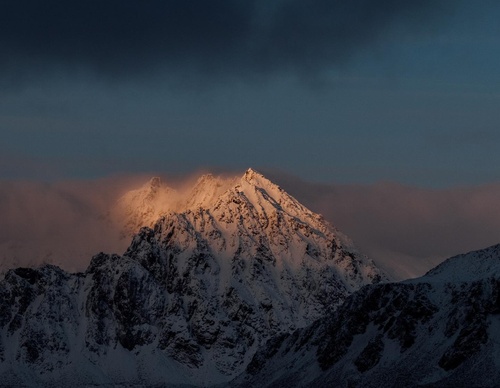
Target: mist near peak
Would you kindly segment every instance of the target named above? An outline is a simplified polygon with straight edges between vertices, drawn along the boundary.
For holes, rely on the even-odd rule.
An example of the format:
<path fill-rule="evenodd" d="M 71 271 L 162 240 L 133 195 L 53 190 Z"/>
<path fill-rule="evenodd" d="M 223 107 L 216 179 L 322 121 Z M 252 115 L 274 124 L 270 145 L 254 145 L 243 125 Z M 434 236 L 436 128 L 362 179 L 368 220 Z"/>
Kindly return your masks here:
<path fill-rule="evenodd" d="M 437 189 L 409 186 L 393 182 L 382 182 L 358 185 L 310 183 L 293 176 L 276 172 L 270 174 L 286 190 L 300 200 L 313 211 L 320 213 L 335 226 L 352 238 L 360 250 L 376 261 L 391 274 L 400 274 L 396 277 L 411 277 L 420 276 L 443 260 L 454 255 L 484 248 L 499 242 L 500 220 L 500 183 L 474 186 L 466 186 Z"/>
<path fill-rule="evenodd" d="M 92 256 L 102 251 L 123 254 L 130 242 L 130 237 L 142 224 L 130 222 L 130 214 L 123 213 L 123 204 L 132 198 L 130 211 L 150 211 L 150 226 L 163 212 L 182 211 L 211 202 L 239 180 L 244 173 L 227 172 L 201 178 L 199 173 L 182 176 L 169 177 L 158 174 L 124 175 L 92 180 L 79 180 L 48 183 L 0 181 L 0 270 L 21 266 L 36 266 L 46 263 L 56 264 L 69 271 L 84 271 Z M 397 278 L 407 278 L 421 275 L 447 257 L 498 243 L 498 232 L 500 228 L 500 184 L 440 189 L 427 189 L 386 182 L 367 185 L 343 185 L 306 182 L 292 175 L 264 171 L 265 175 L 314 212 L 318 213 L 353 240 L 359 249 Z M 152 201 L 146 199 L 151 189 L 153 175 L 161 177 L 154 189 L 158 190 Z M 138 216 L 135 220 L 145 219 Z"/>
<path fill-rule="evenodd" d="M 171 176 L 159 174 L 118 175 L 100 179 L 47 182 L 19 181 L 0 181 L 0 270 L 17 267 L 34 267 L 44 264 L 52 264 L 57 265 L 68 271 L 84 271 L 93 255 L 102 252 L 121 254 L 126 250 L 134 233 L 142 226 L 152 226 L 161 214 L 171 211 L 181 211 L 199 204 L 203 204 L 203 193 L 195 190 L 200 188 L 200 176 L 208 176 L 206 171 L 183 175 Z M 214 178 L 215 182 L 210 192 L 219 195 L 234 179 L 235 173 L 222 172 Z M 154 177 L 158 177 L 158 187 L 151 187 Z M 149 221 L 144 225 L 138 221 Z M 220 190 L 214 190 L 218 184 Z M 146 216 L 140 212 L 148 212 Z M 153 196 L 151 190 L 156 191 Z"/>
<path fill-rule="evenodd" d="M 121 234 L 124 238 L 131 237 L 143 226 L 152 227 L 160 217 L 172 212 L 180 213 L 202 207 L 206 208 L 211 206 L 223 193 L 236 184 L 238 177 L 216 176 L 209 174 L 203 174 L 195 180 L 191 177 L 175 182 L 171 185 L 158 177 L 154 177 L 140 187 L 126 192 L 112 206 L 110 214 L 115 224 L 121 228 Z"/>

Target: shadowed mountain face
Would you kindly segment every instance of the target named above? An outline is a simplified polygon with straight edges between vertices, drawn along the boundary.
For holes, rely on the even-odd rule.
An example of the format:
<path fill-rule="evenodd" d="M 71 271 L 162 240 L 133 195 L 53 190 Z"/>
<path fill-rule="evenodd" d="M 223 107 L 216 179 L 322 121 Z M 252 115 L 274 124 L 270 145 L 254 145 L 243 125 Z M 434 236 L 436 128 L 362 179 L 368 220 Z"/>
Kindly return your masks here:
<path fill-rule="evenodd" d="M 124 255 L 97 254 L 85 273 L 69 274 L 52 265 L 34 269 L 20 268 L 8 271 L 0 285 L 0 375 L 6 384 L 135 384 L 213 384 L 228 381 L 243 371 L 259 347 L 271 337 L 289 333 L 333 312 L 350 294 L 365 285 L 386 279 L 370 260 L 358 254 L 347 238 L 317 215 L 304 207 L 280 188 L 253 170 L 248 170 L 242 178 L 222 188 L 213 177 L 203 177 L 187 202 L 166 213 L 150 228 L 143 228 L 136 234 Z M 136 192 L 134 197 L 146 205 L 149 197 Z M 160 190 L 159 182 L 151 181 L 150 190 Z M 147 208 L 145 214 L 149 218 L 156 210 Z M 135 228 L 137 219 L 133 216 L 130 226 Z"/>
<path fill-rule="evenodd" d="M 339 309 L 304 329 L 275 338 L 256 354 L 244 375 L 233 382 L 233 386 L 338 386 L 375 387 L 426 386 L 430 387 L 459 386 L 492 387 L 500 383 L 500 368 L 498 363 L 500 336 L 500 245 L 451 258 L 421 278 L 400 283 L 367 286 L 350 296 Z"/>

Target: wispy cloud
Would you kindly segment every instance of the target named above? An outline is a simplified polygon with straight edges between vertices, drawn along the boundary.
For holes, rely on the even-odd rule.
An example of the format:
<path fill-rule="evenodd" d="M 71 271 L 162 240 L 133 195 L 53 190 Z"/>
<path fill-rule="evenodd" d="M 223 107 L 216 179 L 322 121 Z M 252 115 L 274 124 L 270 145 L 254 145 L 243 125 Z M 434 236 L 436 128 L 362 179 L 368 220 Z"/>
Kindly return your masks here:
<path fill-rule="evenodd" d="M 362 251 L 385 266 L 394 268 L 402 275 L 413 276 L 422 274 L 441 260 L 456 254 L 486 247 L 499 242 L 500 220 L 500 184 L 442 189 L 430 189 L 407 186 L 395 183 L 380 183 L 368 185 L 335 185 L 308 183 L 291 176 L 276 173 L 275 180 L 282 183 L 283 187 L 302 201 L 313 210 L 322 214 L 337 227 L 352 238 Z"/>
<path fill-rule="evenodd" d="M 0 257 L 1 267 L 24 266 L 38 265 L 45 262 L 57 264 L 69 270 L 82 270 L 87 266 L 92 255 L 101 251 L 116 252 L 120 253 L 127 246 L 128 242 L 120 239 L 119 230 L 107 214 L 116 197 L 130 183 L 131 177 L 94 181 L 78 181 L 53 183 L 21 182 L 0 181 L 0 212 L 2 216 L 0 222 Z"/>

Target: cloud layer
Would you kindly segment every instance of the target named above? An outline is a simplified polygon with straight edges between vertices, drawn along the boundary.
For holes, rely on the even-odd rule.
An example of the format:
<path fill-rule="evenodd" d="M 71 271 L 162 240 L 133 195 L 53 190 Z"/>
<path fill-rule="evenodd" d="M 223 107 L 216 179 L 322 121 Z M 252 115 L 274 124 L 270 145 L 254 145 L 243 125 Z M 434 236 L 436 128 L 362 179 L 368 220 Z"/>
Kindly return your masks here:
<path fill-rule="evenodd" d="M 436 190 L 411 187 L 393 183 L 381 183 L 370 185 L 332 185 L 304 182 L 295 177 L 268 172 L 269 177 L 307 206 L 319 213 L 354 240 L 361 250 L 399 277 L 418 276 L 442 260 L 453 255 L 488 246 L 497 243 L 500 227 L 500 184 Z M 55 263 L 69 270 L 84 270 L 93 255 L 101 251 L 122 253 L 130 241 L 119 237 L 122 226 L 114 223 L 109 213 L 120 196 L 128 190 L 138 188 L 149 180 L 145 175 L 88 181 L 61 182 L 52 184 L 0 182 L 0 259 L 2 268 L 23 265 L 34 265 L 44 262 Z M 167 180 L 167 184 L 182 188 L 194 183 L 191 177 L 185 180 Z"/>
<path fill-rule="evenodd" d="M 101 251 L 122 253 L 129 242 L 120 238 L 119 229 L 108 215 L 110 207 L 119 195 L 133 180 L 128 178 L 104 180 L 63 182 L 50 184 L 31 182 L 0 182 L 0 253 L 0 270 L 10 267 L 38 265 L 42 263 L 53 263 L 72 271 L 85 269 L 93 255 Z"/>
<path fill-rule="evenodd" d="M 284 188 L 294 195 L 313 210 L 322 214 L 337 227 L 353 239 L 362 251 L 392 271 L 408 276 L 420 275 L 444 259 L 454 255 L 489 246 L 500 242 L 498 237 L 500 229 L 500 184 L 442 189 L 427 189 L 407 186 L 395 183 L 380 183 L 369 185 L 331 185 L 302 182 L 296 178 L 276 173 L 275 180 L 281 182 Z"/>
<path fill-rule="evenodd" d="M 0 64 L 2 72 L 9 75 L 13 84 L 35 71 L 88 71 L 109 77 L 164 71 L 203 76 L 242 76 L 289 72 L 309 73 L 343 63 L 368 45 L 373 45 L 385 33 L 423 32 L 436 16 L 442 13 L 446 2 L 425 0 L 416 2 L 355 0 L 345 1 L 318 0 L 313 2 L 294 0 L 264 1 L 206 0 L 111 0 L 105 1 L 19 0 L 2 2 L 0 6 Z"/>

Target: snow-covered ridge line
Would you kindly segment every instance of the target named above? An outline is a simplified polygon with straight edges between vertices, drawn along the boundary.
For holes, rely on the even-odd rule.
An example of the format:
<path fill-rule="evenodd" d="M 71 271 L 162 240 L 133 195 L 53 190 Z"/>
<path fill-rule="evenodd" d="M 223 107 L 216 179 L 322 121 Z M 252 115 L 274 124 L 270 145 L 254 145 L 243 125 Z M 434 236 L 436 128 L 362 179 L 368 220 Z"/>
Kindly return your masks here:
<path fill-rule="evenodd" d="M 111 211 L 111 215 L 116 223 L 123 226 L 123 235 L 128 238 L 138 232 L 141 227 L 146 226 L 152 227 L 157 220 L 162 216 L 172 212 L 183 212 L 192 209 L 210 206 L 230 187 L 235 184 L 238 178 L 227 178 L 217 177 L 211 174 L 205 174 L 198 178 L 195 184 L 189 189 L 180 190 L 170 187 L 158 177 L 154 177 L 139 188 L 128 191 L 123 196 L 119 198 L 116 205 Z"/>
<path fill-rule="evenodd" d="M 497 387 L 500 381 L 498 358 L 500 351 L 500 244 L 488 248 L 453 257 L 420 278 L 402 282 L 369 285 L 354 293 L 335 311 L 305 328 L 298 329 L 293 333 L 275 337 L 257 352 L 244 374 L 230 383 L 234 387 L 273 387 L 277 386 L 298 387 L 339 386 L 374 387 L 388 386 L 425 387 L 447 387 L 458 386 Z"/>
<path fill-rule="evenodd" d="M 119 224 L 123 224 L 123 236 L 132 237 L 143 226 L 153 227 L 157 220 L 171 213 L 181 213 L 189 211 L 194 211 L 200 208 L 207 209 L 218 206 L 218 202 L 225 203 L 224 197 L 229 191 L 251 192 L 255 189 L 260 191 L 266 197 L 264 202 L 273 203 L 278 210 L 285 212 L 293 217 L 302 217 L 306 216 L 309 221 L 319 220 L 323 225 L 327 223 L 321 215 L 312 212 L 278 186 L 250 167 L 241 177 L 235 177 L 227 178 L 210 174 L 205 174 L 198 178 L 195 184 L 187 190 L 179 191 L 167 185 L 158 177 L 154 177 L 140 188 L 131 190 L 126 193 L 117 201 L 117 205 L 112 210 L 112 214 Z M 348 237 L 336 229 L 336 234 L 346 248 L 355 251 L 356 247 Z M 278 198 L 280 203 L 275 202 L 274 198 Z M 256 196 L 252 195 L 253 200 Z"/>
<path fill-rule="evenodd" d="M 480 280 L 486 277 L 500 277 L 500 243 L 486 248 L 454 256 L 446 260 L 429 271 L 421 278 L 409 280 L 407 282 L 417 281 L 458 283 L 463 282 L 470 282 Z"/>

